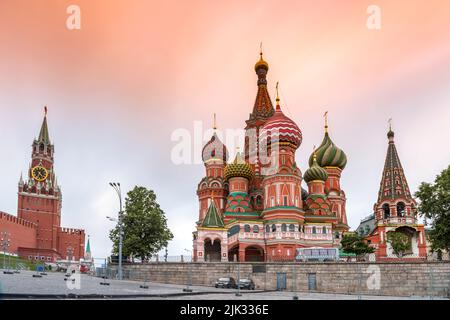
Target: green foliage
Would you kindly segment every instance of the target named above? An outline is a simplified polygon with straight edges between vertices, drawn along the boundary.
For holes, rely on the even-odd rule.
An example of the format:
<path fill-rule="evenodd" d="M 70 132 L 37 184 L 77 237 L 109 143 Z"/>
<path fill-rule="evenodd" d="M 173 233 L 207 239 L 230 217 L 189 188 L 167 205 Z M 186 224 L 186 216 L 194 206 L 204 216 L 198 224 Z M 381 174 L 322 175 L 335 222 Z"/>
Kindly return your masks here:
<path fill-rule="evenodd" d="M 365 254 L 372 253 L 374 252 L 374 249 L 367 244 L 362 237 L 357 234 L 345 234 L 341 242 L 342 247 L 345 253 L 352 253 L 359 257 Z"/>
<path fill-rule="evenodd" d="M 156 201 L 156 196 L 153 191 L 137 185 L 133 190 L 129 191 L 125 200 L 125 212 L 123 216 L 123 256 L 133 256 L 140 257 L 143 261 L 163 248 L 167 246 L 169 241 L 173 238 L 173 235 L 167 226 L 167 220 L 163 211 Z M 110 231 L 110 238 L 113 242 L 113 253 L 118 255 L 119 235 L 119 226 L 117 225 L 114 229 Z"/>
<path fill-rule="evenodd" d="M 428 235 L 432 245 L 432 250 L 437 251 L 438 249 L 450 251 L 450 165 L 448 168 L 442 171 L 440 175 L 438 175 L 433 183 L 422 182 L 418 190 L 414 195 L 420 200 L 419 207 L 419 211 L 420 215 L 427 219 L 431 220 L 431 230 Z"/>
<path fill-rule="evenodd" d="M 411 250 L 411 240 L 409 236 L 401 232 L 391 231 L 387 233 L 387 241 L 391 244 L 393 251 L 397 256 L 401 258 L 405 253 L 406 252 Z"/>

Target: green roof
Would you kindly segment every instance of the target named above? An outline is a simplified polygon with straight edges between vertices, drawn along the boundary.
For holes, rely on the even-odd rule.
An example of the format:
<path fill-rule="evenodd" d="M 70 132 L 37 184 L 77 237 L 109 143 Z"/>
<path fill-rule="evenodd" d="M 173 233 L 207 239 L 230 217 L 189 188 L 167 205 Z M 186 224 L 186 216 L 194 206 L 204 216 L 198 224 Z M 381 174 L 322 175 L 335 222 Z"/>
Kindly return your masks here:
<path fill-rule="evenodd" d="M 88 239 L 86 249 L 86 253 L 91 253 L 90 246 L 90 240 L 88 236 Z"/>
<path fill-rule="evenodd" d="M 202 227 L 212 227 L 223 228 L 224 224 L 222 219 L 214 203 L 214 201 L 211 201 L 211 203 L 208 209 L 208 211 L 202 223 Z"/>

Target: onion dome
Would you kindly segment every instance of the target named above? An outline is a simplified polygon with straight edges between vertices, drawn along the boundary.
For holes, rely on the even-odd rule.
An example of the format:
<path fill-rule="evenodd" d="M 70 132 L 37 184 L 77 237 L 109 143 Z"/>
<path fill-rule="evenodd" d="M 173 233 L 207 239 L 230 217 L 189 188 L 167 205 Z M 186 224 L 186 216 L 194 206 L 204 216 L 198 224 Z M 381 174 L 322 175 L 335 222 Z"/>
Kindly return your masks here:
<path fill-rule="evenodd" d="M 389 130 L 387 134 L 387 136 L 389 140 L 389 141 L 393 141 L 394 139 L 394 133 L 392 129 L 392 119 L 389 119 Z"/>
<path fill-rule="evenodd" d="M 257 71 L 262 68 L 263 70 L 264 68 L 267 72 L 269 70 L 269 66 L 267 62 L 263 59 L 263 54 L 261 50 L 260 54 L 260 58 L 259 61 L 256 62 L 255 67 L 255 71 Z"/>
<path fill-rule="evenodd" d="M 319 148 L 314 151 L 317 157 L 317 162 L 320 167 L 337 167 L 343 170 L 347 163 L 347 158 L 344 152 L 334 144 L 329 136 L 328 131 L 327 111 L 324 116 L 325 116 L 325 135 L 323 140 Z M 314 153 L 309 157 L 309 163 L 310 167 L 313 165 Z"/>
<path fill-rule="evenodd" d="M 315 180 L 326 181 L 328 177 L 328 172 L 327 174 L 326 170 L 319 166 L 317 162 L 316 154 L 314 151 L 313 158 L 313 162 L 312 167 L 311 165 L 309 169 L 307 169 L 303 177 L 306 182 L 308 183 Z"/>
<path fill-rule="evenodd" d="M 278 91 L 276 101 L 277 102 L 276 109 L 274 115 L 270 117 L 261 129 L 260 138 L 262 143 L 266 143 L 267 139 L 271 139 L 271 142 L 275 142 L 288 143 L 292 145 L 297 149 L 301 145 L 302 139 L 302 133 L 296 123 L 286 116 L 284 114 L 281 110 L 279 102 Z M 278 90 L 278 82 L 277 84 L 277 92 Z"/>
<path fill-rule="evenodd" d="M 247 180 L 251 180 L 254 174 L 250 165 L 243 160 L 242 155 L 240 152 L 238 152 L 235 159 L 232 163 L 227 164 L 224 169 L 224 178 L 227 180 L 234 177 L 243 177 L 249 179 Z"/>
<path fill-rule="evenodd" d="M 339 167 L 342 171 L 345 167 L 347 162 L 347 158 L 344 152 L 333 143 L 329 136 L 328 132 L 326 132 L 322 143 L 316 151 L 317 158 L 317 162 L 320 167 Z M 309 165 L 312 166 L 313 162 L 314 155 L 312 154 L 309 159 Z"/>
<path fill-rule="evenodd" d="M 226 162 L 228 158 L 228 152 L 226 147 L 221 141 L 217 135 L 215 131 L 213 135 L 211 138 L 205 145 L 202 150 L 202 156 L 203 162 L 206 162 L 211 159 L 220 159 Z"/>

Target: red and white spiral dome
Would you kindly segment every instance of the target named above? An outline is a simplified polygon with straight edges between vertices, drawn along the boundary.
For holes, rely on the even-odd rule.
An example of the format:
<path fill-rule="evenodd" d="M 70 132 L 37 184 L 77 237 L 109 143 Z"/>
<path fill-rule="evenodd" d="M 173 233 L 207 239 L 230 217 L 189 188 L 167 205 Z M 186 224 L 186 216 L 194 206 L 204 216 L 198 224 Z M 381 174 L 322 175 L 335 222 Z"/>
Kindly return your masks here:
<path fill-rule="evenodd" d="M 284 115 L 279 104 L 277 100 L 276 110 L 272 117 L 270 117 L 261 129 L 260 134 L 260 139 L 261 143 L 267 143 L 268 138 L 272 143 L 277 142 L 289 143 L 297 148 L 301 145 L 302 139 L 302 133 L 296 123 L 286 116 Z"/>

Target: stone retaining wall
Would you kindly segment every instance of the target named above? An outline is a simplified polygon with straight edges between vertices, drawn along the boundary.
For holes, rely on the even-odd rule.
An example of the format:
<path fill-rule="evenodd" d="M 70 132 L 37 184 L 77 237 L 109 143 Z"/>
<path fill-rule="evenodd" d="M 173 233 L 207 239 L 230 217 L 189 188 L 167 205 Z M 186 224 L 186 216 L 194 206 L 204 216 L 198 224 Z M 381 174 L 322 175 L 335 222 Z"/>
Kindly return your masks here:
<path fill-rule="evenodd" d="M 406 263 L 400 262 L 376 263 L 240 263 L 240 278 L 249 277 L 255 282 L 257 289 L 270 290 L 276 290 L 278 286 L 283 284 L 283 277 L 286 277 L 286 290 L 338 293 L 382 295 L 407 296 L 440 296 L 447 297 L 450 292 L 450 262 Z M 137 280 L 176 284 L 187 284 L 191 278 L 191 285 L 212 286 L 218 277 L 232 276 L 237 280 L 238 268 L 238 263 L 170 263 L 156 262 L 142 265 L 138 264 L 124 266 L 124 275 L 133 280 Z M 310 274 L 315 274 L 316 280 L 316 289 L 310 289 L 311 282 L 314 276 Z"/>

